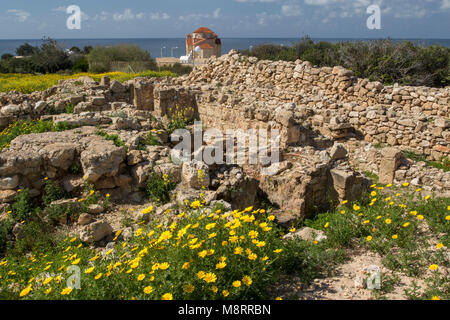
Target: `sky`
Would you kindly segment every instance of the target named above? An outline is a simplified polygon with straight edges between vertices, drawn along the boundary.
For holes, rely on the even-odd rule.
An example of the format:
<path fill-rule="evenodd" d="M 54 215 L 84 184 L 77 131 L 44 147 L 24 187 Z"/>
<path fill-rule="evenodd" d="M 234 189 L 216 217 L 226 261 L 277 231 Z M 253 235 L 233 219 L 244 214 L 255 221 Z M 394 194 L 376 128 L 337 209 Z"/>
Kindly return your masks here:
<path fill-rule="evenodd" d="M 182 38 L 200 26 L 207 26 L 223 38 L 297 38 L 308 35 L 314 38 L 414 38 L 418 39 L 443 38 L 450 38 L 450 0 L 213 0 L 107 0 L 0 0 L 0 39 L 40 39 L 45 36 L 59 39 L 66 38 Z M 81 30 L 69 30 L 66 26 L 66 21 L 70 15 L 65 12 L 69 5 L 78 5 L 82 11 Z M 366 22 L 370 15 L 366 9 L 373 4 L 378 5 L 381 12 L 381 29 L 368 29 Z"/>

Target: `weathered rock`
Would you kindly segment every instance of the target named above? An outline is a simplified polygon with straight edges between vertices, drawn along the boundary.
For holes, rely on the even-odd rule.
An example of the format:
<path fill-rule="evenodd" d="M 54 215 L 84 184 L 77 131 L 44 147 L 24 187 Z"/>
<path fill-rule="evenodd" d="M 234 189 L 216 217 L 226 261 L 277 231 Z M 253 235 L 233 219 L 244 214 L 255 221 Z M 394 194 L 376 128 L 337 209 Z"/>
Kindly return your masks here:
<path fill-rule="evenodd" d="M 92 222 L 93 218 L 90 214 L 84 213 L 83 213 L 79 216 L 78 220 L 78 224 L 83 226 L 86 225 L 87 225 Z"/>
<path fill-rule="evenodd" d="M 305 227 L 293 233 L 289 233 L 284 236 L 283 239 L 290 239 L 299 238 L 305 241 L 317 241 L 319 242 L 327 239 L 327 237 L 323 231 L 314 229 L 309 227 Z"/>
<path fill-rule="evenodd" d="M 119 170 L 119 166 L 125 159 L 126 153 L 124 147 L 116 147 L 113 142 L 101 139 L 92 141 L 82 153 L 80 158 L 84 173 L 87 181 L 94 183 L 102 177 L 112 177 L 118 174 Z"/>
<path fill-rule="evenodd" d="M 196 189 L 200 189 L 203 187 L 208 188 L 210 183 L 209 168 L 205 163 L 198 161 L 194 159 L 190 162 L 184 162 L 182 166 L 181 178 L 183 184 L 187 185 L 189 187 Z"/>
<path fill-rule="evenodd" d="M 15 176 L 0 178 L 0 190 L 10 190 L 14 189 L 18 186 L 19 182 L 19 178 L 18 175 L 13 175 Z"/>
<path fill-rule="evenodd" d="M 337 160 L 344 159 L 347 155 L 347 151 L 343 145 L 339 143 L 335 143 L 331 149 L 330 152 L 330 156 L 332 160 Z"/>
<path fill-rule="evenodd" d="M 82 231 L 80 233 L 80 237 L 81 241 L 89 243 L 95 242 L 99 241 L 113 233 L 113 230 L 111 226 L 107 222 L 103 221 L 98 221 L 90 224 L 84 227 Z"/>
<path fill-rule="evenodd" d="M 381 150 L 382 158 L 380 163 L 379 174 L 379 182 L 383 184 L 393 184 L 395 176 L 395 171 L 398 169 L 402 155 L 401 151 L 397 149 L 392 147 L 388 147 Z"/>

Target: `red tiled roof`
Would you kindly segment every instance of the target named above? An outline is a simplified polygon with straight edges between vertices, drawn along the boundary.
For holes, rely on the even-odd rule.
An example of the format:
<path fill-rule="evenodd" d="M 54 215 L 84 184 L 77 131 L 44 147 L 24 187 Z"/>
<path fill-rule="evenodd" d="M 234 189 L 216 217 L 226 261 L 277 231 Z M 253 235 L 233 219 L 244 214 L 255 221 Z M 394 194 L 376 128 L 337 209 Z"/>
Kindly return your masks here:
<path fill-rule="evenodd" d="M 208 28 L 206 27 L 201 27 L 197 29 L 192 33 L 213 33 L 213 34 L 215 33 Z"/>

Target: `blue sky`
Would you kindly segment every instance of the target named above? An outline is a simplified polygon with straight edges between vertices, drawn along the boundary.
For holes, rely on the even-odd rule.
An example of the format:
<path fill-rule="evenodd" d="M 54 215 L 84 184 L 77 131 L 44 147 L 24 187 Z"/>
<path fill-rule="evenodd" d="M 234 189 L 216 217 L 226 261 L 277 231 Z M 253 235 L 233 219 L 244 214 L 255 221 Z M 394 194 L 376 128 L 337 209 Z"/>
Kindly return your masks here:
<path fill-rule="evenodd" d="M 127 0 L 68 0 L 2 0 L 0 4 L 0 39 L 39 39 L 45 36 L 56 38 L 156 38 L 174 37 L 180 38 L 200 26 L 207 26 L 224 38 L 229 37 L 297 37 L 309 35 L 315 38 L 361 38 L 378 38 L 382 37 L 403 38 L 450 38 L 450 0 L 219 0 Z M 83 12 L 81 30 L 70 30 L 66 28 L 67 15 L 64 9 L 70 5 L 78 5 Z M 369 30 L 366 26 L 366 21 L 369 16 L 365 11 L 370 4 L 378 4 L 381 9 L 381 30 Z"/>

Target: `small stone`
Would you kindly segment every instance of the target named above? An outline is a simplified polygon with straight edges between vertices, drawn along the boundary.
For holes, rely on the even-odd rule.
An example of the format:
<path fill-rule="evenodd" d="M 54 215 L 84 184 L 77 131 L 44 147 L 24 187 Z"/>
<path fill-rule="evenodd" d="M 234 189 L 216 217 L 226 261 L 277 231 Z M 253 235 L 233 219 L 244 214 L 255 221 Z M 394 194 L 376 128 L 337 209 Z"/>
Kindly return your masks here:
<path fill-rule="evenodd" d="M 90 214 L 84 213 L 80 215 L 78 219 L 78 224 L 81 225 L 86 225 L 92 222 L 93 218 Z"/>

